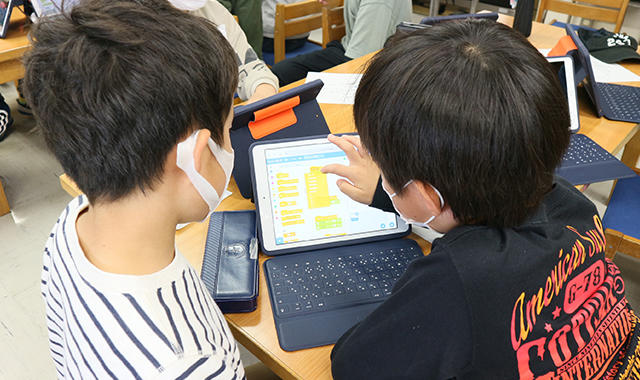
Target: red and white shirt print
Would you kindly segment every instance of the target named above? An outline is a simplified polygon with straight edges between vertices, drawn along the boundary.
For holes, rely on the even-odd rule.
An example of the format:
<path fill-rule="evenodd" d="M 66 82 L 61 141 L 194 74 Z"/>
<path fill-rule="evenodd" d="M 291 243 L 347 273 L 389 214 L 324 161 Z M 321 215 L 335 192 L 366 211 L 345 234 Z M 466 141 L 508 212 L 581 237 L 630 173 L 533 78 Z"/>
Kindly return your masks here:
<path fill-rule="evenodd" d="M 624 295 L 624 284 L 619 270 L 613 262 L 607 259 L 600 259 L 605 249 L 605 238 L 602 223 L 595 214 L 593 228 L 586 231 L 579 231 L 571 226 L 564 227 L 575 234 L 575 243 L 566 251 L 562 249 L 558 252 L 557 263 L 549 269 L 549 274 L 533 292 L 523 292 L 514 300 L 510 328 L 511 344 L 516 354 L 519 378 L 523 379 L 640 379 L 640 338 L 637 331 L 638 318 L 630 308 Z"/>

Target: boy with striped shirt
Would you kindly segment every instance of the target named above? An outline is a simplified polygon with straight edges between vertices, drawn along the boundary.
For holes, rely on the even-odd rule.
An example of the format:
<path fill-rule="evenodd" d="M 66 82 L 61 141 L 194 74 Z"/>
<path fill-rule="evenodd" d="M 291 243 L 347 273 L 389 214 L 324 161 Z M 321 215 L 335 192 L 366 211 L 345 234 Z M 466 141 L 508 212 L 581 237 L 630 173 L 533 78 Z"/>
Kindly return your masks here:
<path fill-rule="evenodd" d="M 42 292 L 45 304 L 51 352 L 59 378 L 141 379 L 156 378 L 209 378 L 240 379 L 245 376 L 238 348 L 221 313 L 195 271 L 175 247 L 175 224 L 204 219 L 217 205 L 230 177 L 233 158 L 229 137 L 232 100 L 238 77 L 235 53 L 216 26 L 202 18 L 179 11 L 164 0 L 139 0 L 135 1 L 89 0 L 74 7 L 70 12 L 42 20 L 32 28 L 33 47 L 26 59 L 26 95 L 48 144 L 63 167 L 84 193 L 71 201 L 61 215 L 46 243 L 42 276 Z"/>

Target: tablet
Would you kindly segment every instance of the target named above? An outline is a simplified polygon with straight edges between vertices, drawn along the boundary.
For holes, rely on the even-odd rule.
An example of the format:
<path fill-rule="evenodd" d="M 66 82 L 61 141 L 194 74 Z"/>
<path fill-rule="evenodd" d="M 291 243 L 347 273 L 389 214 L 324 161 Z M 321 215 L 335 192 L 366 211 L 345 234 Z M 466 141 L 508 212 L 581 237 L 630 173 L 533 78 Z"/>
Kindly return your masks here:
<path fill-rule="evenodd" d="M 331 163 L 349 164 L 346 154 L 323 136 L 311 138 L 279 140 L 253 144 L 250 148 L 250 158 L 254 187 L 254 195 L 259 223 L 259 234 L 264 252 L 271 255 L 302 251 L 392 238 L 408 234 L 410 227 L 394 214 L 379 210 L 354 201 L 340 191 L 336 184 L 339 177 L 332 174 L 324 174 L 319 170 L 324 166 Z"/>
<path fill-rule="evenodd" d="M 0 23 L 1 21 L 0 30 L 0 38 L 5 38 L 9 28 L 12 9 L 14 6 L 14 0 L 0 0 Z"/>
<path fill-rule="evenodd" d="M 396 30 L 402 32 L 409 33 L 414 31 L 429 28 L 433 26 L 424 24 L 402 21 L 401 23 L 396 26 Z"/>
<path fill-rule="evenodd" d="M 420 22 L 420 24 L 429 25 L 433 25 L 444 22 L 453 21 L 457 21 L 469 19 L 486 19 L 494 21 L 497 21 L 499 17 L 498 13 L 492 12 L 482 12 L 484 13 L 464 14 L 457 14 L 442 16 L 431 16 L 423 18 Z"/>
<path fill-rule="evenodd" d="M 570 131 L 573 133 L 577 133 L 580 127 L 578 106 L 577 89 L 577 84 L 575 83 L 573 59 L 569 56 L 562 56 L 558 57 L 547 57 L 548 62 L 550 62 L 558 76 L 560 83 L 568 102 L 571 125 L 570 123 Z"/>

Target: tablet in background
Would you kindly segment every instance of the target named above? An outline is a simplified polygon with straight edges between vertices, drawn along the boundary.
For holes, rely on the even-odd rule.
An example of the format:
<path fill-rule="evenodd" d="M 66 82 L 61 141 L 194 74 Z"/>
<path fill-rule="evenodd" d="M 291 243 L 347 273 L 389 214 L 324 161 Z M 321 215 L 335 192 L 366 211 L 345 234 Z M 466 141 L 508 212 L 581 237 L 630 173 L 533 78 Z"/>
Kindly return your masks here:
<path fill-rule="evenodd" d="M 569 147 L 556 171 L 557 175 L 562 177 L 574 185 L 593 183 L 614 179 L 626 178 L 635 176 L 634 172 L 607 151 L 585 135 L 577 134 L 580 127 L 579 122 L 578 104 L 573 61 L 571 57 L 566 56 L 562 57 L 548 57 L 547 59 L 556 71 L 567 100 L 571 122 L 570 127 L 571 135 Z"/>
<path fill-rule="evenodd" d="M 2 23 L 0 27 L 0 38 L 5 38 L 9 28 L 10 20 L 12 9 L 15 5 L 15 0 L 0 0 L 0 22 Z"/>
<path fill-rule="evenodd" d="M 424 17 L 420 22 L 420 24 L 428 25 L 432 25 L 443 22 L 453 21 L 457 21 L 469 19 L 484 19 L 488 20 L 497 21 L 499 17 L 498 13 L 492 12 L 482 12 L 484 13 L 464 14 L 458 14 L 442 16 Z"/>
<path fill-rule="evenodd" d="M 466 14 L 462 14 L 442 16 L 426 17 L 421 20 L 420 23 L 415 23 L 403 21 L 396 28 L 397 31 L 408 33 L 418 30 L 431 27 L 436 24 L 444 22 L 465 20 L 470 18 L 477 19 L 485 19 L 494 21 L 498 21 L 498 13 L 492 12 L 483 12 L 485 13 Z"/>
<path fill-rule="evenodd" d="M 331 163 L 349 164 L 345 153 L 324 137 L 287 140 L 255 144 L 250 148 L 256 208 L 259 219 L 259 232 L 263 249 L 268 255 L 273 255 L 352 244 L 377 240 L 384 240 L 406 235 L 411 228 L 393 213 L 384 212 L 354 201 L 340 191 L 336 184 L 338 175 L 320 173 L 320 168 Z"/>
<path fill-rule="evenodd" d="M 573 59 L 569 56 L 561 56 L 559 57 L 547 57 L 547 59 L 551 64 L 557 74 L 566 99 L 567 99 L 571 123 L 569 130 L 573 133 L 577 133 L 580 128 L 577 92 L 577 85 L 574 79 L 574 68 Z"/>
<path fill-rule="evenodd" d="M 640 123 L 640 87 L 636 87 L 609 83 L 605 83 L 597 82 L 592 68 L 589 51 L 570 24 L 565 24 L 566 33 L 570 36 L 577 48 L 577 54 L 579 62 L 586 71 L 586 77 L 583 81 L 586 90 L 596 108 L 599 117 L 605 117 L 612 120 Z"/>

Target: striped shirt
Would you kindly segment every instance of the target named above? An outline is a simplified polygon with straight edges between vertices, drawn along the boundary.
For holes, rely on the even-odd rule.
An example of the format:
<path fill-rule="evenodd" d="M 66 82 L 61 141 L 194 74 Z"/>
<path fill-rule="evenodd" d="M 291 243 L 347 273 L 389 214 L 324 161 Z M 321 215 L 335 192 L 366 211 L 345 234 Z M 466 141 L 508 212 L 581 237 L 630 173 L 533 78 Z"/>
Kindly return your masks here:
<path fill-rule="evenodd" d="M 87 260 L 80 246 L 75 226 L 78 214 L 89 205 L 85 196 L 79 196 L 70 202 L 59 218 L 46 244 L 43 260 L 41 288 L 46 310 L 46 321 L 49 333 L 50 350 L 59 378 L 80 379 L 151 379 L 156 378 L 169 379 L 243 379 L 244 373 L 238 348 L 223 316 L 196 272 L 179 252 L 168 266 L 156 273 L 140 276 L 115 274 L 102 271 Z"/>

